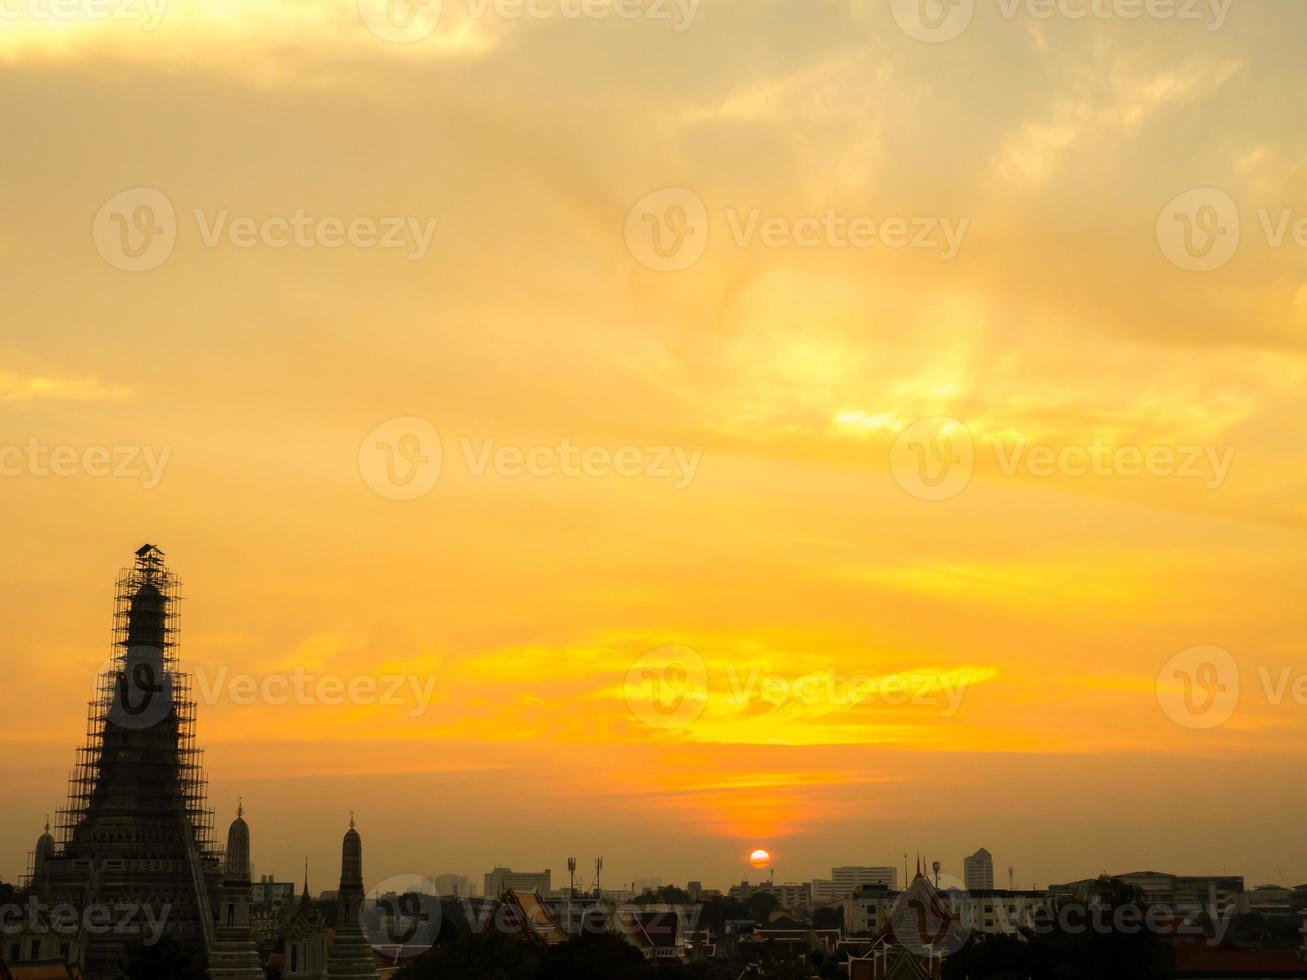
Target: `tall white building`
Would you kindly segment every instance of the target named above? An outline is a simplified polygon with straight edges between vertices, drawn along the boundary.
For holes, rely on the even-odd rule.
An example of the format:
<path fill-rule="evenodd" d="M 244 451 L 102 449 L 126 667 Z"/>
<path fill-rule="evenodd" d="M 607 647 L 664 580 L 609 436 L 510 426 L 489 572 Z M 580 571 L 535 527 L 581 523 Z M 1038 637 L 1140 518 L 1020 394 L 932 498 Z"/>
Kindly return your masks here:
<path fill-rule="evenodd" d="M 967 891 L 994 890 L 993 867 L 992 855 L 983 847 L 974 854 L 964 859 L 964 882 Z"/>

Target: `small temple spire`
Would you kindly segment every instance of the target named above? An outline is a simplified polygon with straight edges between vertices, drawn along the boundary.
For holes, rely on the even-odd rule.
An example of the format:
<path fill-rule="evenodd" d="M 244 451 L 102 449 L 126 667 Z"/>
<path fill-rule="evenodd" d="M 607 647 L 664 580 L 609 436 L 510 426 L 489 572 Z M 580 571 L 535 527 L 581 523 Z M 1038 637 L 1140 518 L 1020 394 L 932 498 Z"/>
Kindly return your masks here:
<path fill-rule="evenodd" d="M 350 810 L 350 821 L 349 825 L 350 829 L 355 829 L 355 818 L 354 811 Z"/>
<path fill-rule="evenodd" d="M 237 817 L 243 817 L 243 797 L 238 797 Z"/>

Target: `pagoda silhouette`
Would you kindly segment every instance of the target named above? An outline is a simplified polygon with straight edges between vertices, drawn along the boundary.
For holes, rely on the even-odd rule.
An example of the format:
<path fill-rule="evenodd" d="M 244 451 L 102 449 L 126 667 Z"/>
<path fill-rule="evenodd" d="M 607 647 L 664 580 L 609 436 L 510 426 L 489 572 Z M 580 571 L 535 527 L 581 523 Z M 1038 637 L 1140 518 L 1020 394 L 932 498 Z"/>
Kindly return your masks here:
<path fill-rule="evenodd" d="M 100 905 L 121 914 L 134 906 L 146 907 L 163 921 L 163 939 L 203 954 L 212 945 L 213 903 L 221 883 L 220 853 L 213 839 L 213 813 L 207 806 L 202 752 L 194 742 L 195 706 L 186 676 L 177 665 L 177 613 L 180 581 L 166 566 L 162 551 L 148 544 L 137 550 L 135 564 L 119 575 L 115 596 L 113 655 L 108 667 L 99 674 L 94 698 L 89 702 L 86 735 L 70 778 L 67 803 L 58 815 L 59 844 L 43 865 L 44 889 L 53 904 L 66 903 L 78 910 Z M 87 977 L 114 976 L 124 967 L 133 946 L 147 939 L 145 917 L 135 915 L 132 922 L 116 921 L 110 931 L 88 930 L 81 938 L 81 962 Z"/>
<path fill-rule="evenodd" d="M 181 968 L 217 980 L 260 980 L 266 975 L 253 927 L 250 831 L 239 804 L 223 850 L 216 843 L 201 750 L 195 740 L 196 707 L 188 677 L 178 663 L 179 579 L 168 569 L 162 550 L 148 543 L 136 551 L 134 564 L 121 572 L 116 583 L 112 656 L 99 675 L 88 707 L 86 735 L 70 777 L 66 806 L 59 810 L 53 836 L 48 823 L 37 844 L 25 890 L 38 919 L 7 931 L 0 955 L 0 976 L 7 961 L 75 966 L 77 971 L 57 974 L 103 980 Z M 312 947 L 314 957 L 293 956 L 283 976 L 313 980 L 377 977 L 372 946 L 362 928 L 364 894 L 361 839 L 352 819 L 342 842 L 342 866 L 335 927 L 330 933 L 311 905 L 306 882 L 299 912 L 288 910 L 275 932 L 276 945 L 291 953 Z M 54 928 L 62 909 L 77 913 L 73 927 Z"/>

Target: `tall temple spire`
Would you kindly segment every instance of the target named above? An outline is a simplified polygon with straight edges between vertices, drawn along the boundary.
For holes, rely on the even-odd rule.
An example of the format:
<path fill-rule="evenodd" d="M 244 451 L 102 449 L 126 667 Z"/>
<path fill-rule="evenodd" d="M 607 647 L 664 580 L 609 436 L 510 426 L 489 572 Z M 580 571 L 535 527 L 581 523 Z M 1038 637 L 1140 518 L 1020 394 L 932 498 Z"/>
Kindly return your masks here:
<path fill-rule="evenodd" d="M 84 745 L 78 753 L 70 781 L 67 808 L 59 813 L 62 845 L 46 864 L 51 900 L 81 907 L 170 909 L 160 935 L 151 936 L 145 926 L 88 935 L 79 955 L 82 974 L 91 978 L 119 975 L 133 948 L 160 937 L 205 956 L 213 943 L 214 907 L 224 871 L 214 837 L 200 748 L 195 743 L 196 708 L 187 677 L 177 661 L 179 583 L 156 546 L 144 545 L 118 577 L 115 591 L 113 660 L 97 681 Z"/>
<path fill-rule="evenodd" d="M 361 915 L 365 896 L 362 872 L 362 844 L 352 811 L 349 828 L 343 836 L 341 874 L 337 900 L 336 940 L 329 953 L 329 974 L 332 980 L 351 978 L 375 978 L 377 974 L 372 955 L 372 947 L 362 928 Z"/>
<path fill-rule="evenodd" d="M 43 833 L 38 839 L 34 853 L 31 880 L 34 885 L 43 886 L 46 882 L 47 865 L 55 856 L 55 844 L 54 839 L 50 832 L 50 821 L 47 815 Z"/>
<path fill-rule="evenodd" d="M 237 814 L 229 828 L 222 885 L 218 894 L 216 933 L 209 950 L 209 975 L 212 980 L 261 980 L 264 976 L 252 927 L 253 896 L 251 883 L 250 830 L 244 818 L 243 799 L 238 798 Z"/>
<path fill-rule="evenodd" d="M 248 883 L 251 877 L 250 862 L 250 840 L 248 824 L 243 818 L 243 805 L 238 804 L 237 815 L 231 824 L 228 832 L 224 880 L 233 883 Z"/>

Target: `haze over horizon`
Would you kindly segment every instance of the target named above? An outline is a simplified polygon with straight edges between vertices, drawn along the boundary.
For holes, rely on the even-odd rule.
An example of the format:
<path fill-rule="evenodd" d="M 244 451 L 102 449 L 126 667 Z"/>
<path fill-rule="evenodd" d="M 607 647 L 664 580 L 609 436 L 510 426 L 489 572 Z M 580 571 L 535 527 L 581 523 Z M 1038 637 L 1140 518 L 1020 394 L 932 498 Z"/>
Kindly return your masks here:
<path fill-rule="evenodd" d="M 394 875 L 543 869 L 604 859 L 606 883 L 758 880 L 749 852 L 770 850 L 778 882 L 825 877 L 833 865 L 895 865 L 918 853 L 960 876 L 962 857 L 983 846 L 1025 886 L 1138 870 L 1245 875 L 1248 884 L 1307 882 L 1302 768 L 1307 752 L 1302 554 L 1307 534 L 1307 252 L 1292 223 L 1307 216 L 1307 79 L 1297 67 L 1307 8 L 1245 0 L 1213 20 L 1038 17 L 983 2 L 962 34 L 923 44 L 873 0 L 704 0 L 662 19 L 504 17 L 450 1 L 430 35 L 402 44 L 380 38 L 356 2 L 172 1 L 152 30 L 131 18 L 0 22 L 1 122 L 11 135 L 0 183 L 0 465 L 8 557 L 0 568 L 6 681 L 0 776 L 12 789 L 0 829 L 0 879 L 19 878 L 46 816 L 61 806 L 96 674 L 108 658 L 114 577 L 143 542 L 158 544 L 183 582 L 180 659 L 215 694 L 200 699 L 197 727 L 220 827 L 244 798 L 255 871 L 298 882 L 307 855 L 314 890 L 335 887 L 341 835 L 356 811 L 370 884 Z M 1185 268 L 1168 248 L 1168 210 L 1191 191 L 1215 188 L 1237 206 L 1243 240 L 1217 269 Z M 1211 727 L 1181 724 L 1166 707 L 1172 658 L 1199 646 L 1227 650 L 1241 689 L 1230 717 Z M 145 187 L 175 210 L 171 252 L 138 272 L 106 255 L 104 208 Z M 959 419 L 975 458 L 969 483 L 934 501 L 898 455 L 918 419 Z M 397 703 L 242 703 L 229 681 L 295 675 L 402 679 Z M 673 188 L 704 253 L 681 268 L 636 236 L 649 194 Z M 664 647 L 686 647 L 704 668 L 659 706 L 670 716 L 694 690 L 684 724 L 641 713 L 639 664 Z M 130 447 L 137 475 L 39 475 L 26 452 L 39 447 Z M 299 216 L 393 225 L 403 247 L 280 244 Z M 802 243 L 864 216 L 932 234 L 931 247 Z M 410 501 L 376 484 L 439 447 L 430 491 Z M 392 419 L 429 422 L 415 457 Z M 1158 463 L 1133 476 L 1121 448 Z"/>

